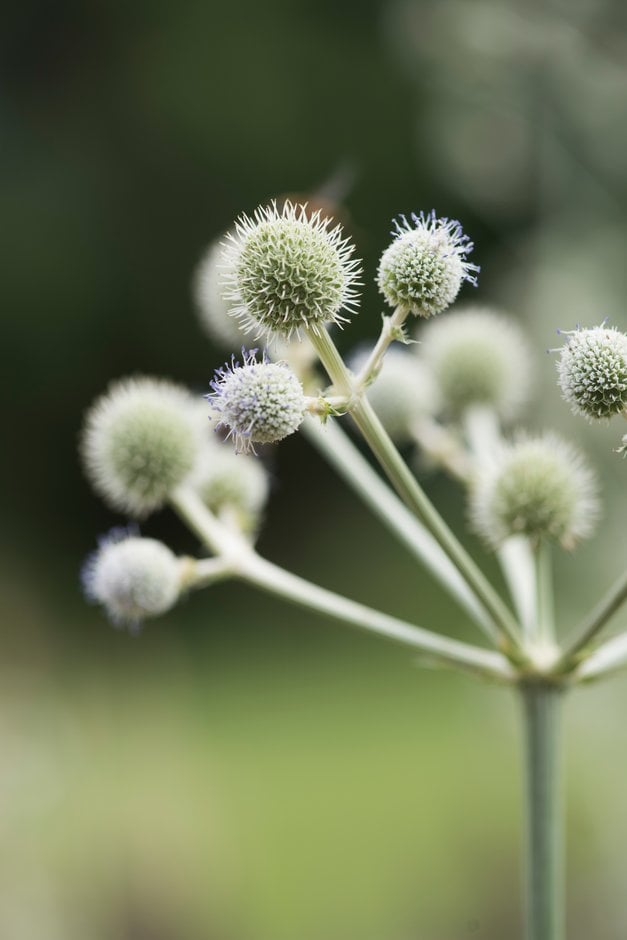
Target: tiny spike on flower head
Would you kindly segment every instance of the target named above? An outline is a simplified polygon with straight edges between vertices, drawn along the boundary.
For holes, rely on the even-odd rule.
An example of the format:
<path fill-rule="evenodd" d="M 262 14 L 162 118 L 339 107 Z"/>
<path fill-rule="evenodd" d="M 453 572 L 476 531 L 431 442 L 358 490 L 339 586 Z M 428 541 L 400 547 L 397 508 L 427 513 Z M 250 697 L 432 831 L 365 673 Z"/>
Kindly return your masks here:
<path fill-rule="evenodd" d="M 260 362 L 256 357 L 257 350 L 242 351 L 243 365 L 239 364 L 233 356 L 230 364 L 218 370 L 211 384 L 213 391 L 207 398 L 219 419 L 217 427 L 228 428 L 228 437 L 233 436 L 238 452 L 254 451 L 254 443 L 273 443 L 281 440 L 298 429 L 305 415 L 306 399 L 301 383 L 285 363 L 268 361 L 264 354 Z"/>
<path fill-rule="evenodd" d="M 476 286 L 479 267 L 467 261 L 467 256 L 473 249 L 473 244 L 463 232 L 459 222 L 445 218 L 438 218 L 434 209 L 429 213 L 411 214 L 411 223 L 404 215 L 394 222 L 394 239 L 381 256 L 376 282 L 390 307 L 404 306 L 416 315 L 426 318 L 442 312 L 455 300 L 464 280 Z"/>
<path fill-rule="evenodd" d="M 102 605 L 114 624 L 127 627 L 134 633 L 143 619 L 164 613 L 172 607 L 179 597 L 181 569 L 180 562 L 165 544 L 153 539 L 140 537 L 134 529 L 118 529 L 113 530 L 100 540 L 98 549 L 89 556 L 82 570 L 82 580 L 85 593 L 89 599 Z"/>
<path fill-rule="evenodd" d="M 511 536 L 522 534 L 535 541 L 546 538 L 557 540 L 565 549 L 573 548 L 579 540 L 590 535 L 598 516 L 598 504 L 596 478 L 578 450 L 555 435 L 547 434 L 536 438 L 524 437 L 504 447 L 498 455 L 478 467 L 470 498 L 471 517 L 476 531 L 494 548 Z"/>
<path fill-rule="evenodd" d="M 589 419 L 608 419 L 615 415 L 625 413 L 627 409 L 627 335 L 612 327 L 602 325 L 588 329 L 577 328 L 573 331 L 563 333 L 566 341 L 557 364 L 558 381 L 563 397 L 571 406 L 573 412 Z"/>
<path fill-rule="evenodd" d="M 229 315 L 238 317 L 245 332 L 254 331 L 256 336 L 276 335 L 288 338 L 303 326 L 318 332 L 325 323 L 346 321 L 340 310 L 353 312 L 358 300 L 357 290 L 360 265 L 352 256 L 355 247 L 343 235 L 340 224 L 333 227 L 330 220 L 322 217 L 319 211 L 309 213 L 305 205 L 294 205 L 288 201 L 280 211 L 275 203 L 257 209 L 252 219 L 244 214 L 236 223 L 235 232 L 226 236 L 221 267 L 223 295 L 229 306 Z"/>

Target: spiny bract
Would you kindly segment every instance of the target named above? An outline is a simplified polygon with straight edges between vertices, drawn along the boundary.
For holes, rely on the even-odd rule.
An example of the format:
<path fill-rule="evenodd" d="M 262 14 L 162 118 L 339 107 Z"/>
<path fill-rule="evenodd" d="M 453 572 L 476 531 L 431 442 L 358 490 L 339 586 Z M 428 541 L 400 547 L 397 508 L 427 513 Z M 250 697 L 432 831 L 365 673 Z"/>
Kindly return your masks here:
<path fill-rule="evenodd" d="M 252 219 L 244 214 L 236 224 L 234 233 L 226 236 L 221 267 L 224 297 L 229 306 L 229 315 L 239 317 L 244 332 L 255 331 L 256 336 L 276 334 L 288 338 L 303 326 L 317 332 L 325 323 L 346 321 L 340 312 L 343 308 L 352 313 L 357 303 L 359 262 L 351 259 L 355 247 L 343 236 L 340 224 L 333 228 L 330 219 L 322 218 L 319 211 L 309 214 L 305 205 L 286 203 L 280 211 L 275 204 L 257 209 Z"/>
<path fill-rule="evenodd" d="M 476 285 L 477 281 L 474 273 L 480 269 L 466 260 L 474 246 L 457 221 L 437 217 L 433 210 L 429 213 L 411 214 L 411 223 L 404 215 L 394 222 L 394 239 L 381 257 L 377 278 L 379 289 L 391 307 L 404 306 L 417 316 L 428 317 L 442 312 L 455 300 L 464 280 Z"/>

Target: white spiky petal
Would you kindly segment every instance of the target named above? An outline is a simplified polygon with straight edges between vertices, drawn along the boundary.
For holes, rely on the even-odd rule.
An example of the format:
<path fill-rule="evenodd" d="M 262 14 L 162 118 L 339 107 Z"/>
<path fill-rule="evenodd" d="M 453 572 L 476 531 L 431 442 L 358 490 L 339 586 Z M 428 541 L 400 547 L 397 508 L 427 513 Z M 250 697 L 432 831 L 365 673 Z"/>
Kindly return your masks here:
<path fill-rule="evenodd" d="M 294 205 L 288 201 L 279 211 L 275 203 L 257 209 L 252 218 L 242 215 L 236 224 L 234 232 L 226 236 L 220 268 L 224 297 L 229 306 L 229 315 L 238 317 L 244 332 L 253 332 L 256 337 L 275 334 L 288 338 L 304 326 L 317 332 L 325 324 L 347 320 L 340 311 L 354 312 L 358 301 L 357 287 L 360 270 L 359 261 L 352 259 L 354 246 L 343 234 L 341 225 L 334 225 L 318 211 L 309 214 L 305 205 Z"/>
<path fill-rule="evenodd" d="M 572 548 L 581 539 L 591 535 L 599 513 L 596 478 L 579 451 L 555 435 L 547 434 L 539 437 L 523 437 L 503 447 L 500 453 L 478 467 L 470 498 L 470 514 L 475 529 L 494 548 L 510 536 L 524 534 L 535 540 L 546 538 L 557 540 L 564 548 Z"/>

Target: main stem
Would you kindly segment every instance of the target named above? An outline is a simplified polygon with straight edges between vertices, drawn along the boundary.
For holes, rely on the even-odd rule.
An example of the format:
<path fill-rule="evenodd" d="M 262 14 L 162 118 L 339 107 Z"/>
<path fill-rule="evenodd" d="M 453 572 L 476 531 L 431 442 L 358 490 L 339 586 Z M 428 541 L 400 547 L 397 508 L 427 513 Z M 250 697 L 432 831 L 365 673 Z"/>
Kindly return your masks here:
<path fill-rule="evenodd" d="M 557 686 L 539 681 L 520 686 L 523 703 L 526 743 L 526 871 L 525 940 L 564 940 L 564 866 L 563 825 L 563 798 L 560 775 L 560 716 L 562 691 Z"/>

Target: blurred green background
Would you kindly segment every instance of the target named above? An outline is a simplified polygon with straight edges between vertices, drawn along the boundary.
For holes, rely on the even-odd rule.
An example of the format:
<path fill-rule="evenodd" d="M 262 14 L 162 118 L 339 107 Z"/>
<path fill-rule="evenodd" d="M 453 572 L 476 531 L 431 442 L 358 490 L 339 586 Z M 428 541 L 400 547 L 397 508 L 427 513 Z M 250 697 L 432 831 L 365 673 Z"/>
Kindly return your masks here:
<path fill-rule="evenodd" d="M 624 463 L 612 453 L 623 428 L 588 428 L 570 415 L 554 384 L 554 363 L 545 354 L 558 328 L 610 320 L 625 329 L 627 202 L 627 31 L 622 3 L 603 0 L 522 3 L 511 0 L 282 0 L 89 2 L 27 0 L 6 7 L 1 38 L 2 240 L 4 427 L 0 690 L 0 936 L 16 940 L 454 940 L 519 936 L 520 744 L 515 703 L 507 693 L 446 673 L 421 671 L 407 652 L 226 584 L 193 597 L 135 639 L 113 630 L 80 596 L 77 571 L 98 534 L 119 522 L 90 492 L 75 455 L 83 411 L 112 377 L 138 372 L 170 376 L 203 392 L 223 354 L 206 342 L 195 321 L 188 284 L 200 252 L 238 213 L 283 192 L 313 192 L 331 178 L 348 181 L 345 216 L 367 270 L 362 311 L 340 339 L 345 349 L 376 333 L 382 308 L 372 280 L 394 214 L 423 208 L 460 218 L 475 242 L 482 283 L 464 298 L 499 303 L 526 322 L 537 350 L 537 400 L 527 422 L 579 439 L 602 473 L 606 514 L 597 539 L 557 564 L 562 627 L 566 630 L 624 565 Z M 261 543 L 264 554 L 315 580 L 429 627 L 474 640 L 472 628 L 297 436 L 274 452 L 275 489 Z M 624 879 L 627 827 L 624 681 L 617 680 L 574 696 L 567 710 L 570 938 L 624 938 L 627 932 Z M 424 484 L 456 528 L 463 526 L 463 498 L 449 481 L 434 474 Z M 164 512 L 144 528 L 184 552 L 195 542 Z M 488 571 L 494 563 L 468 538 Z"/>

